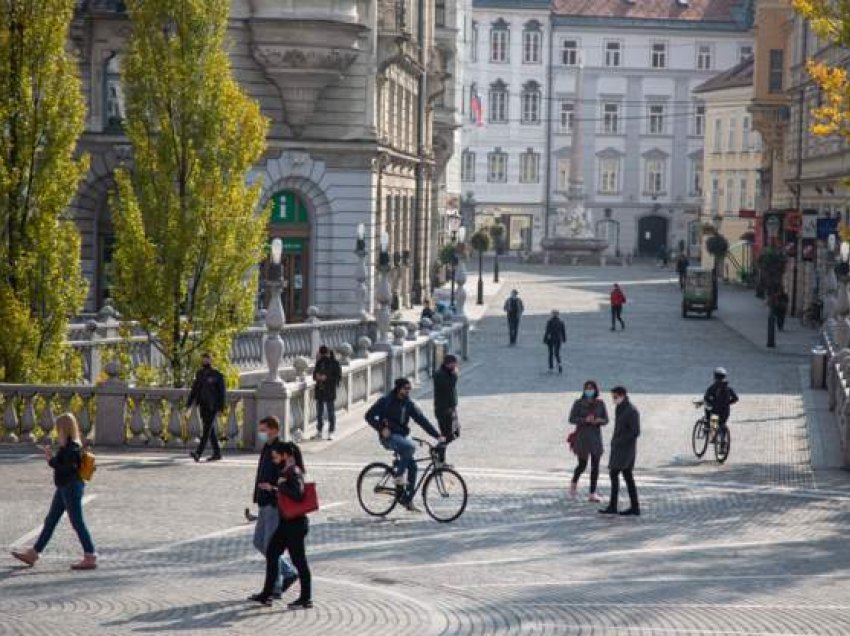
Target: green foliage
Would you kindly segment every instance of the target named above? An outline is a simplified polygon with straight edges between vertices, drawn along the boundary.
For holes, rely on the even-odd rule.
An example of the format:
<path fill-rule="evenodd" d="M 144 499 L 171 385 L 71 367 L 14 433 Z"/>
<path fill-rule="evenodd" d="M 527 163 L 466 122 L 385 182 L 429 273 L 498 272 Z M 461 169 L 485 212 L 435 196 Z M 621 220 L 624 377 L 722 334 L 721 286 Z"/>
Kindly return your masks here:
<path fill-rule="evenodd" d="M 716 258 L 725 256 L 729 250 L 729 244 L 727 239 L 722 235 L 716 233 L 710 236 L 709 236 L 706 242 L 706 247 L 709 253 Z"/>
<path fill-rule="evenodd" d="M 264 152 L 267 123 L 256 102 L 247 97 L 233 78 L 225 45 L 229 0 L 127 0 L 133 28 L 122 70 L 127 109 L 125 128 L 134 150 L 134 170 L 116 173 L 118 191 L 113 200 L 116 241 L 115 258 L 116 300 L 121 311 L 137 320 L 156 340 L 168 362 L 170 381 L 181 387 L 189 380 L 202 352 L 211 351 L 219 362 L 226 361 L 234 334 L 251 323 L 257 281 L 251 270 L 261 260 L 269 213 L 257 214 L 260 184 L 246 185 L 246 174 Z"/>
<path fill-rule="evenodd" d="M 443 246 L 440 250 L 439 255 L 439 262 L 443 265 L 451 265 L 455 256 L 455 245 L 448 243 Z"/>
<path fill-rule="evenodd" d="M 74 0 L 18 0 L 0 3 L 0 182 L 0 364 L 0 382 L 58 382 L 76 377 L 80 368 L 64 344 L 69 317 L 80 309 L 86 296 L 86 284 L 81 274 L 79 233 L 74 223 L 62 217 L 88 167 L 87 157 L 75 158 L 76 141 L 84 129 L 84 104 L 76 63 L 66 47 Z"/>
<path fill-rule="evenodd" d="M 491 241 L 490 234 L 484 229 L 480 229 L 473 234 L 470 238 L 470 243 L 475 250 L 480 253 L 484 253 L 490 249 Z"/>
<path fill-rule="evenodd" d="M 490 236 L 497 245 L 503 238 L 505 234 L 505 227 L 501 224 L 497 223 L 489 226 L 489 232 Z"/>

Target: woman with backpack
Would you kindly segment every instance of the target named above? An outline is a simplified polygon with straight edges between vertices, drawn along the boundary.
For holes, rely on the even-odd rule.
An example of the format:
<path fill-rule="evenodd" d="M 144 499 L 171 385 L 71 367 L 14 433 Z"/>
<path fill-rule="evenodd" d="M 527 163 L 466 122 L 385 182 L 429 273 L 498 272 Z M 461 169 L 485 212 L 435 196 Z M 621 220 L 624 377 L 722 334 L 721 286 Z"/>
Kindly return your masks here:
<path fill-rule="evenodd" d="M 582 474 L 586 469 L 589 456 L 591 463 L 590 486 L 589 502 L 596 502 L 602 501 L 596 493 L 601 457 L 604 451 L 600 427 L 608 423 L 607 411 L 604 403 L 599 397 L 599 389 L 597 383 L 591 379 L 584 383 L 582 396 L 574 402 L 568 421 L 575 425 L 575 429 L 567 439 L 578 458 L 578 463 L 573 475 L 570 487 L 570 496 L 575 498 L 577 493 L 577 484 Z"/>
<path fill-rule="evenodd" d="M 45 458 L 54 472 L 55 491 L 49 511 L 46 517 L 39 537 L 33 547 L 25 550 L 15 549 L 11 551 L 12 556 L 30 566 L 34 565 L 49 542 L 62 516 L 66 512 L 83 548 L 84 555 L 82 560 L 71 565 L 71 570 L 90 570 L 96 568 L 96 558 L 95 548 L 83 516 L 82 502 L 85 486 L 80 470 L 83 463 L 83 450 L 79 427 L 75 416 L 69 412 L 57 417 L 55 425 L 60 446 L 55 455 L 49 446 L 44 447 Z"/>
<path fill-rule="evenodd" d="M 280 522 L 268 545 L 266 553 L 266 574 L 263 588 L 260 593 L 253 595 L 248 599 L 267 606 L 271 605 L 274 586 L 279 576 L 279 563 L 281 555 L 287 550 L 297 571 L 301 589 L 299 597 L 288 605 L 289 609 L 308 609 L 313 607 L 311 595 L 311 574 L 306 557 L 305 541 L 309 528 L 307 515 L 287 519 L 281 514 Z M 299 502 L 305 499 L 304 465 L 301 450 L 294 443 L 277 441 L 271 448 L 272 461 L 281 467 L 280 476 L 276 484 L 265 482 L 258 484 L 259 489 L 285 494 L 289 499 Z"/>

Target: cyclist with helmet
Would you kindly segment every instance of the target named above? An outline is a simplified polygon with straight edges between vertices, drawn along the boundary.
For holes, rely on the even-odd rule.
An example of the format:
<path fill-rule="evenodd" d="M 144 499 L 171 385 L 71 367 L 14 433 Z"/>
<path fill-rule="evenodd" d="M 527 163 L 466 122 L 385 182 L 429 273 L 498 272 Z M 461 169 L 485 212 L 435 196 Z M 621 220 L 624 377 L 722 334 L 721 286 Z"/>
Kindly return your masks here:
<path fill-rule="evenodd" d="M 723 367 L 717 367 L 714 371 L 714 381 L 705 392 L 704 399 L 706 411 L 706 419 L 710 421 L 711 414 L 717 415 L 719 419 L 719 430 L 724 430 L 730 414 L 730 407 L 739 401 L 738 396 L 732 387 L 728 384 L 727 373 Z"/>

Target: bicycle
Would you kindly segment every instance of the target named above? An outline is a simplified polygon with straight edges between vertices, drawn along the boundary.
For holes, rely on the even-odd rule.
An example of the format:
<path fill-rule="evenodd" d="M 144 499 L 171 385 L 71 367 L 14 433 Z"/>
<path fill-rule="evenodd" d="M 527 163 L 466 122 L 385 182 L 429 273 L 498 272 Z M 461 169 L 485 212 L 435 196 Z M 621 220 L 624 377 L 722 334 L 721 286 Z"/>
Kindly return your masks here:
<path fill-rule="evenodd" d="M 718 463 L 723 464 L 728 458 L 731 448 L 731 433 L 728 426 L 720 426 L 720 417 L 712 413 L 708 419 L 704 414 L 694 424 L 692 435 L 692 447 L 697 458 L 702 458 L 707 450 L 709 442 L 713 444 L 715 458 Z M 695 408 L 702 409 L 704 405 L 704 400 L 694 400 Z"/>
<path fill-rule="evenodd" d="M 412 438 L 421 446 L 428 446 L 428 456 L 415 459 L 418 464 L 427 462 L 427 466 L 418 479 L 412 494 L 413 498 L 421 488 L 424 507 L 431 518 L 440 523 L 449 523 L 459 518 L 466 508 L 468 495 L 466 483 L 458 472 L 440 463 L 439 446 L 418 438 Z M 357 482 L 358 499 L 363 510 L 371 516 L 384 517 L 390 513 L 399 502 L 392 466 L 382 462 L 375 462 L 366 466 L 359 475 Z M 400 459 L 394 452 L 394 463 Z"/>

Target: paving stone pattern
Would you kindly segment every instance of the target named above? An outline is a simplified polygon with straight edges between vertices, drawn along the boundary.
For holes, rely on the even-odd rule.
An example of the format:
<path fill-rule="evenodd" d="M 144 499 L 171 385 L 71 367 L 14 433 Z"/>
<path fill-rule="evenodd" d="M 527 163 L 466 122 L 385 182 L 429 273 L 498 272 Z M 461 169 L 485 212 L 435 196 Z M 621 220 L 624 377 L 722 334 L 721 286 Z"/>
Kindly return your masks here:
<path fill-rule="evenodd" d="M 65 520 L 37 568 L 24 570 L 8 560 L 0 568 L 0 635 L 249 634 L 289 633 L 303 635 L 608 634 L 850 634 L 850 555 L 845 538 L 850 517 L 850 477 L 841 471 L 812 469 L 798 357 L 765 352 L 720 320 L 680 319 L 677 288 L 666 272 L 637 268 L 517 268 L 506 273 L 502 295 L 515 285 L 527 304 L 518 347 L 508 348 L 501 296 L 495 297 L 472 335 L 472 354 L 460 381 L 462 436 L 448 454 L 469 485 L 470 507 L 457 522 L 441 526 L 423 515 L 395 511 L 387 520 L 368 518 L 357 506 L 354 483 L 364 463 L 387 458 L 370 431 L 351 418 L 339 424 L 351 433 L 338 441 L 306 443 L 309 475 L 317 481 L 324 508 L 313 519 L 307 547 L 314 576 L 315 609 L 306 611 L 254 607 L 243 600 L 261 585 L 263 562 L 250 543 L 253 528 L 241 515 L 249 499 L 255 460 L 251 455 L 230 456 L 218 464 L 199 464 L 169 452 L 132 451 L 101 455 L 100 469 L 87 491 L 86 513 L 101 556 L 101 568 L 89 574 L 67 571 L 79 548 Z M 566 489 L 574 458 L 565 450 L 566 414 L 586 378 L 628 386 L 643 417 L 637 475 L 644 515 L 637 519 L 601 517 L 586 499 L 587 477 L 582 478 L 580 500 L 568 500 Z M 35 455 L 0 452 L 0 544 L 7 546 L 38 528 L 52 494 L 48 474 Z M 691 403 L 708 384 L 713 366 L 725 365 L 742 399 L 732 416 L 733 448 L 726 465 L 693 458 L 689 433 L 697 413 Z M 565 375 L 547 373 L 542 328 L 553 306 L 565 315 L 568 331 Z M 606 292 L 617 277 L 627 293 L 626 331 L 610 332 Z M 608 495 L 605 471 L 599 489 Z"/>

